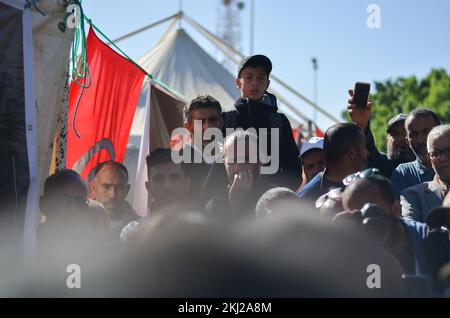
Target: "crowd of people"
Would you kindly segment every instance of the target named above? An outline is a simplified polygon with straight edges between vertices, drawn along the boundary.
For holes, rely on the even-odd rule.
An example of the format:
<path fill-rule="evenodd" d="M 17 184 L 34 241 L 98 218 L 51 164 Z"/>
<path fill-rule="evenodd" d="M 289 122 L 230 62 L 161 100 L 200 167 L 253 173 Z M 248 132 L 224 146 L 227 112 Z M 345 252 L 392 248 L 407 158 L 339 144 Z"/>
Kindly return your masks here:
<path fill-rule="evenodd" d="M 127 167 L 115 161 L 102 162 L 95 168 L 93 185 L 89 190 L 79 175 L 71 170 L 58 171 L 46 180 L 40 202 L 40 210 L 45 219 L 38 229 L 38 253 L 42 262 L 79 263 L 78 256 L 90 264 L 91 273 L 83 295 L 178 297 L 247 297 L 430 296 L 435 297 L 450 296 L 450 194 L 450 125 L 443 124 L 437 114 L 425 108 L 418 108 L 407 114 L 398 114 L 387 123 L 387 154 L 378 152 L 370 126 L 371 102 L 364 108 L 355 107 L 353 90 L 349 90 L 348 113 L 353 123 L 340 123 L 328 128 L 323 138 L 314 137 L 297 147 L 288 118 L 278 110 L 276 97 L 268 92 L 272 62 L 262 54 L 243 59 L 238 69 L 235 83 L 242 93 L 233 111 L 223 112 L 220 103 L 211 96 L 199 96 L 184 107 L 184 127 L 195 135 L 194 121 L 201 121 L 203 134 L 212 127 L 225 132 L 227 128 L 238 129 L 226 136 L 216 155 L 224 160 L 216 162 L 176 163 L 172 160 L 174 151 L 202 155 L 206 146 L 219 141 L 206 138 L 201 145 L 186 142 L 180 150 L 157 148 L 147 156 L 148 214 L 140 217 L 126 199 L 130 189 Z M 273 174 L 263 174 L 260 154 L 252 161 L 252 149 L 279 150 L 278 171 Z M 366 270 L 370 264 L 377 264 L 381 271 L 380 281 L 375 287 L 367 283 L 370 273 Z M 266 128 L 268 145 L 260 145 L 262 127 Z M 50 295 L 65 288 L 50 284 L 46 292 Z M 18 293 L 35 295 L 44 292 L 19 289 Z M 272 129 L 277 129 L 277 139 L 271 138 Z"/>

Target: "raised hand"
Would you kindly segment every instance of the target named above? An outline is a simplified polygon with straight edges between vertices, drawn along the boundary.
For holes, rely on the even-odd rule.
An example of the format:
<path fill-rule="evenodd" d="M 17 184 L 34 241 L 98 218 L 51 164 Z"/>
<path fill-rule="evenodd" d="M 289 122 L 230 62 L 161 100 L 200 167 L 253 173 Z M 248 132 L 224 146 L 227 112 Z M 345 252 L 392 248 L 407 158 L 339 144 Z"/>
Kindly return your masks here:
<path fill-rule="evenodd" d="M 353 90 L 350 89 L 348 92 L 350 96 L 347 107 L 349 115 L 353 123 L 354 123 L 359 127 L 364 130 L 367 126 L 368 125 L 371 114 L 372 106 L 372 104 L 369 100 L 367 107 L 363 108 L 357 108 L 355 104 L 354 103 L 354 94 Z"/>

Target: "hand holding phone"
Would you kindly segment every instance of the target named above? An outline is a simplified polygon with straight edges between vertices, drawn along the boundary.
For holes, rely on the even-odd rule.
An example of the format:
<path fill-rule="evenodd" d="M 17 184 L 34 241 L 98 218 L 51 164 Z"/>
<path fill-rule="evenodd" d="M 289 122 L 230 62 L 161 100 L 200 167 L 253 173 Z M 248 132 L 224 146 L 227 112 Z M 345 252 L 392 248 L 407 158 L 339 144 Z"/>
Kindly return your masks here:
<path fill-rule="evenodd" d="M 371 113 L 372 107 L 371 103 L 369 102 L 370 84 L 366 83 L 357 82 L 355 85 L 354 90 L 350 90 L 348 91 L 350 98 L 347 105 L 348 113 L 353 123 L 355 123 L 359 127 L 364 130 L 368 125 Z"/>

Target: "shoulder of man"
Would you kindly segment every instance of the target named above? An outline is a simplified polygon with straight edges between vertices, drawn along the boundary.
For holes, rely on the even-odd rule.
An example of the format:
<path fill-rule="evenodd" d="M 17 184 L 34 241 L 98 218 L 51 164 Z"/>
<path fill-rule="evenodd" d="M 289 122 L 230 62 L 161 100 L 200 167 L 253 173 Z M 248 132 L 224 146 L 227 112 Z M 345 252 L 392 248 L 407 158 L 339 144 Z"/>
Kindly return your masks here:
<path fill-rule="evenodd" d="M 290 125 L 288 120 L 286 116 L 283 114 L 279 112 L 275 112 L 275 111 L 269 113 L 269 120 L 271 128 L 279 128 L 281 129 L 287 126 L 288 123 Z"/>
<path fill-rule="evenodd" d="M 428 185 L 422 184 L 418 184 L 411 187 L 409 187 L 400 192 L 400 201 L 402 212 L 402 216 L 406 219 L 414 219 L 421 218 L 421 210 L 422 202 L 424 198 L 424 192 Z"/>
<path fill-rule="evenodd" d="M 417 175 L 415 166 L 414 166 L 413 162 L 408 162 L 410 163 L 403 163 L 396 167 L 391 176 L 390 180 L 398 194 L 399 195 L 401 190 L 403 190 L 409 187 L 411 185 L 407 185 L 411 183 L 411 178 L 415 178 L 416 180 L 416 175 Z M 417 182 L 413 182 L 414 185 Z"/>
<path fill-rule="evenodd" d="M 398 167 L 394 170 L 396 171 L 401 175 L 403 176 L 408 175 L 415 175 L 417 171 L 417 165 L 416 161 L 412 161 L 414 162 L 403 163 L 397 166 Z"/>
<path fill-rule="evenodd" d="M 95 213 L 106 214 L 104 206 L 99 202 L 94 199 L 91 199 L 87 201 L 89 209 Z"/>
<path fill-rule="evenodd" d="M 231 111 L 223 112 L 222 115 L 224 122 L 224 128 L 236 128 L 237 125 L 238 111 L 234 110 Z"/>
<path fill-rule="evenodd" d="M 120 222 L 122 225 L 122 227 L 133 221 L 137 220 L 141 218 L 137 213 L 129 202 L 125 200 L 124 203 L 124 216 Z"/>
<path fill-rule="evenodd" d="M 401 195 L 408 195 L 413 193 L 422 194 L 428 189 L 430 185 L 428 184 L 431 182 L 423 182 L 425 183 L 420 183 L 409 187 L 401 191 Z"/>
<path fill-rule="evenodd" d="M 428 234 L 429 228 L 427 224 L 413 220 L 412 219 L 402 218 L 402 220 L 404 223 L 409 234 L 410 234 L 411 238 L 413 238 L 421 240 L 425 240 Z"/>
<path fill-rule="evenodd" d="M 298 194 L 300 198 L 305 198 L 311 196 L 315 190 L 320 188 L 320 183 L 323 173 L 324 172 L 322 172 L 318 174 L 312 179 L 302 188 Z"/>
<path fill-rule="evenodd" d="M 144 224 L 147 219 L 147 217 L 143 217 L 141 218 L 130 222 L 122 228 L 120 235 L 120 241 L 125 242 L 129 241 L 131 237 L 132 238 L 135 237 L 138 231 L 140 226 L 142 226 L 142 224 Z"/>

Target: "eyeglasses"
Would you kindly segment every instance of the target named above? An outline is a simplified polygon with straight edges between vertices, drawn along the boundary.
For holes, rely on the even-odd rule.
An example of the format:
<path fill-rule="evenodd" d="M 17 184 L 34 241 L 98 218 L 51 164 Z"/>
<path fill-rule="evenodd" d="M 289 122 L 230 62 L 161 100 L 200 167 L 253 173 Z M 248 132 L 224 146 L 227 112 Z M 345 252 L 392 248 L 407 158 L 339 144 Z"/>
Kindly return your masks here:
<path fill-rule="evenodd" d="M 439 160 L 443 158 L 443 157 L 450 158 L 450 148 L 446 148 L 441 150 L 436 150 L 428 153 L 429 157 L 433 160 Z"/>
<path fill-rule="evenodd" d="M 315 207 L 318 209 L 320 209 L 325 203 L 328 199 L 333 199 L 331 200 L 337 201 L 339 200 L 343 189 L 339 187 L 340 188 L 335 188 L 324 194 L 317 199 L 315 203 Z"/>
<path fill-rule="evenodd" d="M 382 176 L 382 175 L 378 169 L 374 168 L 371 168 L 364 170 L 350 175 L 343 179 L 342 181 L 345 186 L 347 186 L 354 182 L 356 180 L 360 178 L 363 179 L 369 178 L 378 175 L 378 176 Z"/>

